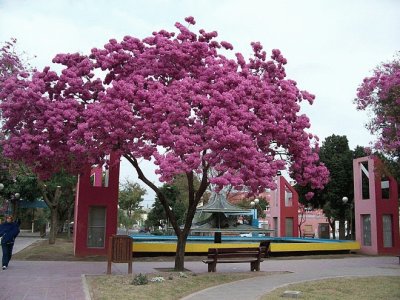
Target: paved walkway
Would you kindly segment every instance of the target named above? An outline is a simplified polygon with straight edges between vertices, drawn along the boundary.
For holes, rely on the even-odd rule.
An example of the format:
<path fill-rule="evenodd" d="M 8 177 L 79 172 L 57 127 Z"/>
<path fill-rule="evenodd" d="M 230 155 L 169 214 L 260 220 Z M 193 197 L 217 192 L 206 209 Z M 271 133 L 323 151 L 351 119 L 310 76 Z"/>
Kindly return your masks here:
<path fill-rule="evenodd" d="M 382 256 L 378 257 L 363 257 L 358 256 L 349 258 L 325 259 L 270 259 L 262 263 L 261 271 L 287 271 L 292 272 L 280 275 L 258 277 L 203 290 L 184 298 L 186 300 L 214 299 L 225 300 L 245 299 L 249 300 L 258 298 L 265 293 L 285 284 L 330 277 L 345 276 L 368 276 L 381 275 L 400 276 L 400 267 L 397 257 Z M 33 300 L 38 299 L 47 300 L 86 300 L 90 299 L 84 275 L 100 275 L 106 273 L 106 262 L 57 262 L 21 261 L 11 260 L 8 270 L 0 271 L 0 300 Z M 173 268 L 173 262 L 134 262 L 133 267 L 134 274 L 155 272 L 155 268 Z M 231 272 L 248 271 L 249 264 L 222 264 L 217 266 L 217 272 Z M 207 267 L 201 262 L 186 261 L 184 266 L 191 271 L 198 273 L 207 272 Z M 18 237 L 16 241 L 15 252 L 19 251 L 39 238 Z M 113 264 L 112 274 L 127 274 L 127 264 Z"/>

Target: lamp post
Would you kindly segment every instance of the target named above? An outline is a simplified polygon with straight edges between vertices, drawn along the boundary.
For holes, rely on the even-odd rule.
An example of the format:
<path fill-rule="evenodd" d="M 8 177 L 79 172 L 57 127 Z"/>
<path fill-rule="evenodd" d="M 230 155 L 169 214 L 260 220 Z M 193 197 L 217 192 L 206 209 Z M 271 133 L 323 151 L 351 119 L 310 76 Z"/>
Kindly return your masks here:
<path fill-rule="evenodd" d="M 252 221 L 252 226 L 254 226 L 258 228 L 259 223 L 258 220 L 257 211 L 257 207 L 255 206 L 259 205 L 259 199 L 257 199 L 257 198 L 253 200 L 255 201 L 251 201 L 250 204 L 252 208 L 252 214 L 253 212 Z"/>
<path fill-rule="evenodd" d="M 18 219 L 17 218 L 17 206 L 18 208 L 17 202 L 18 202 L 20 198 L 20 194 L 18 193 L 14 193 L 16 194 L 12 195 L 10 201 L 11 199 L 12 207 L 12 212 L 14 220 Z"/>
<path fill-rule="evenodd" d="M 349 203 L 350 209 L 350 234 L 352 240 L 353 238 L 353 223 L 352 225 L 353 221 L 353 203 Z M 342 201 L 345 205 L 347 204 L 349 200 L 348 197 L 344 196 L 342 199 Z"/>

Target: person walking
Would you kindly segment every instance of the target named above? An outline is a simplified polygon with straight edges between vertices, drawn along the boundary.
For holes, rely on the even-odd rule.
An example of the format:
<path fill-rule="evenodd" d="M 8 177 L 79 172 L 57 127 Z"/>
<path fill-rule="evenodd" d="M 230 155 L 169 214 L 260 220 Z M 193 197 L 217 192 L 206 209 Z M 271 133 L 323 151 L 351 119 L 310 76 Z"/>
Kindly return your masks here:
<path fill-rule="evenodd" d="M 2 250 L 3 254 L 2 259 L 2 269 L 5 270 L 8 268 L 9 261 L 11 260 L 14 243 L 15 239 L 18 235 L 20 231 L 19 227 L 19 223 L 13 222 L 13 217 L 11 216 L 7 216 L 6 218 L 6 222 L 0 225 L 0 233 Z"/>

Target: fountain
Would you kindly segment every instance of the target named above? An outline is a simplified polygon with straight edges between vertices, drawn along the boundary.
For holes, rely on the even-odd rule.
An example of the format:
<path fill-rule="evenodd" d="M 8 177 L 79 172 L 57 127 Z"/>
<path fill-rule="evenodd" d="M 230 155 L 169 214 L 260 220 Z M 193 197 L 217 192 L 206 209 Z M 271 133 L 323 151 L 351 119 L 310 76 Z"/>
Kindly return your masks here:
<path fill-rule="evenodd" d="M 245 216 L 249 215 L 254 218 L 255 214 L 253 209 L 245 209 L 229 203 L 225 195 L 221 193 L 213 193 L 208 203 L 197 208 L 195 217 L 191 229 L 191 233 L 194 235 L 201 235 L 206 236 L 214 233 L 214 243 L 221 243 L 222 235 L 237 236 L 241 234 L 248 234 L 252 236 L 262 234 L 273 232 L 275 230 L 264 229 L 245 224 L 238 223 L 238 216 Z"/>

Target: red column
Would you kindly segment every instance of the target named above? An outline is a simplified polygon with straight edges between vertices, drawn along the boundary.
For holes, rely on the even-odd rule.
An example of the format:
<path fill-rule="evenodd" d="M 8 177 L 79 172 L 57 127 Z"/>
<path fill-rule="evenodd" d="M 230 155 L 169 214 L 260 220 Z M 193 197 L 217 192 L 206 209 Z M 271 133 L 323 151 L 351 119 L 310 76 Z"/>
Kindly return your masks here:
<path fill-rule="evenodd" d="M 105 169 L 101 166 L 92 168 L 88 166 L 79 176 L 76 195 L 74 221 L 74 256 L 100 255 L 106 255 L 108 242 L 111 235 L 116 234 L 117 230 L 117 226 L 119 178 L 119 173 L 120 157 L 111 153 L 108 165 L 108 169 Z M 95 210 L 105 213 L 104 217 L 98 217 L 91 223 L 96 225 L 101 224 L 104 220 L 104 227 L 102 232 L 101 226 L 96 228 L 90 226 L 89 222 L 90 218 L 89 214 Z M 94 235 L 97 243 L 93 244 Z"/>

